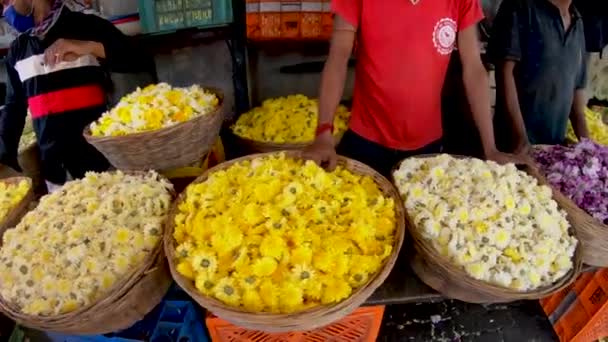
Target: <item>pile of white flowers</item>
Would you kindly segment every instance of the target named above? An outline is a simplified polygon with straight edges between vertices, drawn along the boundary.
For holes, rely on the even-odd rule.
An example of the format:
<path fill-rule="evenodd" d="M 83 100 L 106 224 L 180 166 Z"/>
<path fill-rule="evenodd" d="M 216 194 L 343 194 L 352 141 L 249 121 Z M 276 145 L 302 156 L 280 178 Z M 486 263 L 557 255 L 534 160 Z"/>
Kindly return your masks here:
<path fill-rule="evenodd" d="M 536 179 L 510 165 L 504 166 L 475 159 L 457 159 L 444 154 L 433 158 L 414 158 L 405 160 L 394 174 L 395 181 L 403 198 L 406 209 L 415 226 L 440 254 L 462 268 L 473 278 L 504 287 L 522 291 L 527 291 L 551 284 L 563 277 L 573 266 L 572 260 L 578 241 L 568 233 L 570 226 L 565 213 L 552 198 L 552 192 L 549 187 L 539 185 Z"/>
<path fill-rule="evenodd" d="M 84 179 L 67 183 L 58 191 L 43 197 L 35 210 L 29 212 L 15 228 L 5 232 L 0 250 L 0 296 L 20 309 L 24 313 L 32 315 L 55 315 L 71 312 L 94 302 L 106 294 L 115 284 L 139 266 L 157 247 L 162 238 L 163 223 L 169 213 L 172 185 L 158 176 L 155 172 L 139 175 L 117 173 L 88 173 Z"/>

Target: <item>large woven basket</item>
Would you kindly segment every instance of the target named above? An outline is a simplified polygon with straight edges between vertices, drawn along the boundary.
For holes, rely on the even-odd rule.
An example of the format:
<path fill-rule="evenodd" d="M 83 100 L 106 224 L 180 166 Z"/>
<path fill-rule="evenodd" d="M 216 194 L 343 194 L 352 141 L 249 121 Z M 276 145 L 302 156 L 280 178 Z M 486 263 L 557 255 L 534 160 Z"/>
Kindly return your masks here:
<path fill-rule="evenodd" d="M 209 114 L 196 117 L 188 121 L 169 127 L 158 130 L 138 133 L 115 137 L 95 137 L 91 135 L 90 126 L 85 129 L 84 134 L 85 139 L 102 153 L 115 168 L 123 170 L 167 170 L 182 167 L 196 162 L 209 151 L 217 140 L 225 115 L 224 96 L 222 91 L 215 88 L 205 87 L 205 89 L 217 95 L 220 101 L 217 109 Z"/>
<path fill-rule="evenodd" d="M 129 274 L 118 281 L 106 294 L 90 305 L 69 313 L 53 316 L 36 316 L 24 314 L 13 304 L 0 297 L 0 311 L 21 325 L 38 330 L 81 335 L 89 335 L 110 333 L 128 328 L 140 320 L 160 303 L 172 283 L 171 277 L 163 250 L 163 244 L 161 241 L 140 265 Z"/>
<path fill-rule="evenodd" d="M 553 187 L 554 192 L 554 196 L 559 197 L 559 202 L 563 209 L 571 216 L 576 218 L 577 224 L 575 227 L 579 239 L 583 246 L 582 258 L 584 263 L 592 266 L 603 267 L 608 267 L 608 226 L 587 213 L 586 211 L 579 207 L 568 197 Z M 549 185 L 543 174 L 540 173 L 534 176 L 540 179 L 546 184 Z M 542 149 L 549 147 L 548 145 L 537 145 L 533 148 Z"/>
<path fill-rule="evenodd" d="M 0 182 L 8 184 L 18 184 L 24 180 L 28 182 L 30 187 L 27 193 L 21 201 L 11 210 L 8 213 L 3 219 L 0 219 L 0 247 L 2 243 L 2 237 L 4 233 L 7 229 L 11 228 L 18 224 L 23 216 L 27 213 L 30 204 L 34 199 L 34 190 L 32 186 L 32 180 L 28 178 L 24 177 L 11 177 L 13 178 L 1 179 Z"/>
<path fill-rule="evenodd" d="M 253 154 L 262 153 L 266 153 L 284 151 L 297 151 L 302 150 L 311 145 L 312 145 L 312 142 L 306 143 L 283 143 L 263 142 L 241 137 L 235 134 L 236 139 L 238 144 L 245 152 Z M 343 134 L 338 134 L 340 135 L 335 136 L 335 142 L 336 146 L 339 144 L 342 138 Z"/>
<path fill-rule="evenodd" d="M 173 211 L 165 231 L 165 250 L 173 278 L 194 300 L 217 316 L 239 326 L 249 329 L 271 332 L 307 331 L 325 326 L 345 317 L 363 304 L 386 279 L 395 263 L 404 239 L 404 212 L 402 206 L 395 205 L 397 225 L 395 244 L 391 255 L 385 263 L 383 267 L 368 283 L 357 290 L 345 301 L 331 306 L 323 306 L 292 314 L 282 314 L 252 313 L 228 306 L 217 300 L 206 296 L 200 293 L 191 281 L 184 277 L 176 271 L 175 241 L 173 237 L 174 223 L 172 217 L 176 214 L 179 204 L 184 201 L 186 196 L 184 191 L 173 206 Z M 340 156 L 339 164 L 355 173 L 368 175 L 372 177 L 384 194 L 398 201 L 398 192 L 391 183 L 379 174 L 364 164 Z M 212 173 L 224 170 L 238 162 L 265 156 L 270 154 L 256 154 L 233 160 L 219 165 L 209 170 L 193 183 L 204 182 Z M 289 157 L 300 158 L 300 153 L 294 151 L 286 152 Z"/>
<path fill-rule="evenodd" d="M 536 300 L 547 296 L 571 284 L 576 279 L 582 267 L 582 250 L 580 242 L 577 246 L 573 261 L 574 268 L 558 281 L 551 285 L 531 291 L 521 292 L 491 284 L 470 277 L 466 272 L 436 251 L 434 247 L 424 238 L 413 222 L 406 211 L 406 224 L 413 242 L 416 252 L 410 261 L 411 268 L 423 282 L 446 297 L 472 303 L 504 303 L 522 300 Z M 573 227 L 578 224 L 578 220 L 568 213 L 568 220 Z M 554 198 L 563 209 L 564 204 L 558 193 L 554 192 Z M 437 155 L 419 155 L 417 158 L 429 158 Z M 572 229 L 571 234 L 576 235 L 576 231 Z M 452 156 L 459 158 L 468 158 L 460 156 Z M 533 171 L 529 173 L 534 175 Z"/>

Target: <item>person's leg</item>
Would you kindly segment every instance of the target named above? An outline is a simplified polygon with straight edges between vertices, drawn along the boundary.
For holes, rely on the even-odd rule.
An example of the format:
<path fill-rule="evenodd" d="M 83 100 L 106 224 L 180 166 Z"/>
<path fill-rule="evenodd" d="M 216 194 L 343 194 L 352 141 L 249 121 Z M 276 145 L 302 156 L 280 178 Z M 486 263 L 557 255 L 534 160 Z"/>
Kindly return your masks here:
<path fill-rule="evenodd" d="M 393 166 L 392 161 L 394 157 L 394 153 L 393 151 L 373 142 L 369 141 L 349 130 L 344 135 L 340 143 L 337 148 L 337 153 L 341 155 L 361 162 L 371 167 L 380 173 L 385 176 L 390 176 L 390 173 Z"/>
<path fill-rule="evenodd" d="M 71 177 L 78 179 L 84 177 L 85 173 L 90 171 L 99 172 L 107 171 L 110 167 L 110 165 L 106 158 L 96 149 L 85 140 L 82 133 L 84 129 L 90 122 L 94 121 L 97 116 L 95 112 L 78 113 L 70 114 L 72 119 L 65 122 L 65 144 L 66 148 L 62 151 L 64 164 Z"/>
<path fill-rule="evenodd" d="M 66 173 L 61 156 L 62 156 L 62 137 L 61 130 L 53 118 L 51 119 L 43 119 L 34 121 L 34 125 L 36 132 L 38 144 L 40 150 L 41 168 L 41 174 L 47 184 L 47 187 L 50 188 L 62 185 L 66 180 Z"/>
<path fill-rule="evenodd" d="M 443 149 L 442 140 L 438 140 L 417 150 L 409 151 L 402 151 L 399 153 L 401 161 L 402 160 L 407 158 L 414 157 L 419 155 L 432 154 L 436 154 L 441 153 Z"/>

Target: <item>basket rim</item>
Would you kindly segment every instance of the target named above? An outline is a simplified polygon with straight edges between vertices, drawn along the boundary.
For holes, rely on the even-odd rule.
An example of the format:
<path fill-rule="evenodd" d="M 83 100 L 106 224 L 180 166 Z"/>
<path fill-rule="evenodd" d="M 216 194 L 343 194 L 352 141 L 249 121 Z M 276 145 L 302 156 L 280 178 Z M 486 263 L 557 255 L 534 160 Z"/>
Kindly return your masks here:
<path fill-rule="evenodd" d="M 539 295 L 549 294 L 573 281 L 576 276 L 579 272 L 582 266 L 582 244 L 575 228 L 574 221 L 570 214 L 562 206 L 556 198 L 556 193 L 553 191 L 553 200 L 557 203 L 559 208 L 567 214 L 567 218 L 570 225 L 569 233 L 576 238 L 577 244 L 574 255 L 571 258 L 573 265 L 571 269 L 559 279 L 551 284 L 527 291 L 519 291 L 476 279 L 469 275 L 460 267 L 456 265 L 447 258 L 441 255 L 422 235 L 413 222 L 402 198 L 401 202 L 404 207 L 406 219 L 408 221 L 406 225 L 411 237 L 414 242 L 414 246 L 418 254 L 425 260 L 432 259 L 434 263 L 438 263 L 442 265 L 458 278 L 466 279 L 467 284 L 464 286 L 469 286 L 493 293 L 501 293 L 495 297 L 502 297 L 507 296 L 515 300 L 522 299 L 535 298 Z M 408 159 L 425 159 L 434 157 L 445 154 L 457 159 L 474 159 L 483 160 L 473 157 L 453 154 L 440 153 L 436 154 L 423 154 L 403 159 L 394 167 L 391 176 L 393 183 L 396 184 L 394 177 L 394 171 L 400 168 L 403 162 Z M 529 175 L 537 180 L 539 184 L 544 185 L 542 179 L 538 179 L 534 171 L 528 168 L 525 172 Z"/>
<path fill-rule="evenodd" d="M 193 286 L 192 281 L 181 275 L 176 269 L 175 247 L 176 243 L 173 234 L 175 227 L 174 219 L 178 207 L 187 196 L 187 188 L 179 195 L 173 206 L 173 211 L 167 222 L 168 226 L 165 230 L 164 246 L 173 278 L 190 296 L 202 306 L 208 309 L 219 317 L 229 320 L 226 315 L 231 316 L 233 322 L 235 321 L 245 327 L 247 319 L 255 317 L 256 320 L 264 320 L 276 323 L 277 319 L 286 318 L 312 316 L 328 312 L 338 312 L 348 308 L 353 305 L 360 306 L 386 279 L 394 267 L 405 238 L 405 221 L 399 217 L 397 190 L 389 181 L 367 165 L 354 160 L 339 156 L 339 165 L 345 166 L 347 162 L 355 163 L 359 166 L 384 180 L 386 186 L 390 186 L 390 193 L 383 192 L 385 197 L 392 197 L 395 201 L 396 226 L 395 239 L 391 255 L 385 260 L 381 269 L 364 285 L 353 291 L 349 297 L 341 302 L 328 305 L 321 305 L 305 310 L 293 313 L 282 313 L 250 312 L 243 309 L 227 305 L 216 299 L 201 293 Z M 252 154 L 222 163 L 208 170 L 194 181 L 191 185 L 206 181 L 211 174 L 225 169 L 237 163 L 273 155 L 285 154 L 289 158 L 302 158 L 301 152 L 292 150 Z M 273 331 L 283 331 L 280 329 L 273 329 Z M 401 210 L 402 215 L 406 213 Z M 350 170 L 351 172 L 362 173 Z"/>
<path fill-rule="evenodd" d="M 161 134 L 169 134 L 194 121 L 207 120 L 218 115 L 222 115 L 224 108 L 225 97 L 223 90 L 215 87 L 201 86 L 204 90 L 212 92 L 218 97 L 219 102 L 216 108 L 208 114 L 197 116 L 186 121 L 177 123 L 173 125 L 154 130 L 136 132 L 120 136 L 93 136 L 91 133 L 91 125 L 99 120 L 99 118 L 86 126 L 83 131 L 83 135 L 88 142 L 95 143 L 111 140 L 144 139 L 152 137 Z"/>
<path fill-rule="evenodd" d="M 26 314 L 11 302 L 0 295 L 0 311 L 4 311 L 9 317 L 16 317 L 23 321 L 29 321 L 47 324 L 52 324 L 59 321 L 72 319 L 90 311 L 101 309 L 121 298 L 143 277 L 154 268 L 160 255 L 163 255 L 163 244 L 162 239 L 164 235 L 164 231 L 162 231 L 160 240 L 141 263 L 138 267 L 134 268 L 129 272 L 120 277 L 113 285 L 94 301 L 73 311 L 56 315 L 34 315 Z M 146 175 L 150 171 L 127 171 L 117 170 L 108 172 L 109 174 L 120 173 L 131 175 Z M 158 180 L 165 180 L 171 184 L 163 175 L 157 173 Z M 174 200 L 175 192 L 172 189 L 168 191 Z M 161 229 L 166 228 L 163 222 Z M 16 178 L 25 178 L 23 177 L 13 177 Z"/>
<path fill-rule="evenodd" d="M 289 150 L 293 150 L 302 149 L 311 146 L 315 141 L 314 139 L 306 142 L 290 143 L 288 142 L 282 143 L 266 141 L 261 141 L 241 136 L 234 131 L 234 124 L 229 128 L 232 133 L 241 143 L 249 145 L 249 146 L 265 148 L 272 148 L 277 149 L 272 152 L 279 152 Z M 336 147 L 339 144 L 346 131 L 333 135 Z M 267 152 L 258 152 L 261 153 L 269 153 Z"/>

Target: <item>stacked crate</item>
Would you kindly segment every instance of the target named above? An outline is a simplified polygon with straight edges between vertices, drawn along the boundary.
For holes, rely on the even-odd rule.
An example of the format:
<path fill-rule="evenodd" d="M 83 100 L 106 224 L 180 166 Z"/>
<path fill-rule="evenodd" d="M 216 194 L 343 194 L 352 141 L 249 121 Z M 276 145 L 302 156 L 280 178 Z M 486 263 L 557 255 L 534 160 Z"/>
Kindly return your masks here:
<path fill-rule="evenodd" d="M 247 34 L 249 39 L 258 41 L 269 40 L 328 40 L 331 35 L 333 23 L 333 19 L 330 8 L 330 0 L 283 0 L 279 1 L 257 0 L 247 0 Z"/>

